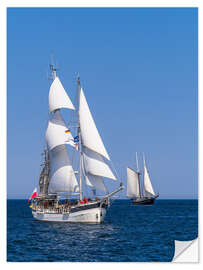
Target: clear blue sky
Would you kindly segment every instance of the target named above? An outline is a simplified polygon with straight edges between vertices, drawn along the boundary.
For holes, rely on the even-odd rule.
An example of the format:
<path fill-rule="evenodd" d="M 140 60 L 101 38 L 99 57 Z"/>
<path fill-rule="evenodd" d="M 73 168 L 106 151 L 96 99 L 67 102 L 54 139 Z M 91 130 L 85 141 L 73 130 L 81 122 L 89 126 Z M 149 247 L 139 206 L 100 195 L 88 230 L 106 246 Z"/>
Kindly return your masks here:
<path fill-rule="evenodd" d="M 126 166 L 135 167 L 135 152 L 138 151 L 140 155 L 144 150 L 154 189 L 160 193 L 160 198 L 197 198 L 198 183 L 197 174 L 197 97 L 197 13 L 197 9 L 191 8 L 26 8 L 8 8 L 8 27 L 7 39 L 8 57 L 8 110 L 7 114 L 8 128 L 7 141 L 8 165 L 8 198 L 27 198 L 37 183 L 40 171 L 41 153 L 44 143 L 44 137 L 48 116 L 48 96 L 49 86 L 47 75 L 50 53 L 53 51 L 58 64 L 60 77 L 72 100 L 76 90 L 76 73 L 80 73 L 86 96 L 98 128 L 108 151 L 125 184 L 126 180 Z M 124 191 L 121 198 L 126 197 Z M 66 111 L 64 117 L 69 116 Z"/>

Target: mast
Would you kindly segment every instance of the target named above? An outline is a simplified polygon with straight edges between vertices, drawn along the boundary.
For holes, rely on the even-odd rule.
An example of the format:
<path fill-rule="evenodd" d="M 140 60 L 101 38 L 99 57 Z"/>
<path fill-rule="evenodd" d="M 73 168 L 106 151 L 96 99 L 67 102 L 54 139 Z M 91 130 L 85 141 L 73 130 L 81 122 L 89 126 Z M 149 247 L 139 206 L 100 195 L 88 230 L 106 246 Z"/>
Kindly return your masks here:
<path fill-rule="evenodd" d="M 137 151 L 136 153 L 136 166 L 138 177 L 139 191 L 139 196 L 141 199 L 141 192 L 140 179 L 141 171 L 139 171 L 138 160 Z"/>
<path fill-rule="evenodd" d="M 50 170 L 49 153 L 48 147 L 46 144 L 46 149 L 44 150 L 45 162 L 44 161 L 45 167 L 44 166 L 45 170 L 44 189 L 44 193 L 47 194 L 48 194 L 48 190 L 50 181 L 49 175 L 50 177 Z M 52 83 L 54 81 L 56 77 L 56 73 L 57 69 L 56 68 L 55 69 L 53 64 L 50 64 L 51 76 Z M 54 112 L 55 113 L 57 110 L 54 111 Z"/>
<path fill-rule="evenodd" d="M 81 201 L 83 196 L 82 185 L 82 151 L 81 136 L 79 114 L 79 107 L 78 110 L 78 129 L 79 145 L 79 177 L 80 193 L 80 199 Z M 78 75 L 77 83 L 78 85 L 78 107 L 79 105 L 80 93 L 81 89 L 80 80 L 80 76 Z"/>
<path fill-rule="evenodd" d="M 144 185 L 146 184 L 144 184 L 145 178 L 144 180 L 145 174 L 145 166 L 146 168 L 145 158 L 144 151 L 143 154 L 143 162 L 144 168 L 143 177 L 143 195 L 145 198 L 145 190 L 144 189 L 145 189 Z"/>
<path fill-rule="evenodd" d="M 41 165 L 42 167 L 43 165 L 43 167 L 40 174 L 39 180 L 40 194 L 42 195 L 46 195 L 48 194 L 49 178 L 49 172 L 50 174 L 49 165 L 49 157 L 48 152 L 45 148 L 44 150 L 45 151 L 41 154 L 44 155 L 44 161 Z"/>
<path fill-rule="evenodd" d="M 56 77 L 56 73 L 57 69 L 53 67 L 55 66 L 52 64 L 50 64 L 50 68 L 52 73 L 52 77 L 51 78 L 53 82 Z"/>
<path fill-rule="evenodd" d="M 40 194 L 46 195 L 48 194 L 49 180 L 50 169 L 49 158 L 49 151 L 47 147 L 46 147 L 43 152 L 42 155 L 44 155 L 44 162 L 40 165 L 43 166 L 44 166 L 41 172 L 39 180 L 40 192 Z M 50 80 L 51 79 L 53 82 L 56 77 L 56 69 L 53 64 L 50 64 L 51 76 Z"/>
<path fill-rule="evenodd" d="M 50 175 L 49 186 L 49 192 L 51 193 L 68 192 L 72 193 L 77 192 L 78 188 L 78 183 L 67 151 L 66 144 L 70 144 L 72 147 L 76 147 L 73 141 L 74 139 L 62 116 L 61 111 L 62 108 L 66 108 L 71 110 L 75 110 L 75 108 L 71 101 L 62 84 L 57 74 L 57 70 L 51 62 L 50 67 L 50 78 L 52 81 L 50 88 L 48 97 L 49 103 L 49 119 L 47 127 L 45 134 L 45 140 L 46 140 L 49 164 Z"/>
<path fill-rule="evenodd" d="M 49 153 L 48 146 L 46 150 L 45 148 L 45 160 L 48 173 L 48 178 L 47 183 L 48 181 L 46 189 L 48 195 L 49 181 L 49 176 L 50 168 L 49 157 Z M 57 69 L 53 67 L 55 66 L 52 64 L 50 64 L 51 74 L 52 72 L 51 76 L 52 74 L 51 80 L 52 78 L 52 83 L 54 81 L 56 77 L 56 73 Z M 57 110 L 54 111 L 54 112 L 55 113 Z"/>

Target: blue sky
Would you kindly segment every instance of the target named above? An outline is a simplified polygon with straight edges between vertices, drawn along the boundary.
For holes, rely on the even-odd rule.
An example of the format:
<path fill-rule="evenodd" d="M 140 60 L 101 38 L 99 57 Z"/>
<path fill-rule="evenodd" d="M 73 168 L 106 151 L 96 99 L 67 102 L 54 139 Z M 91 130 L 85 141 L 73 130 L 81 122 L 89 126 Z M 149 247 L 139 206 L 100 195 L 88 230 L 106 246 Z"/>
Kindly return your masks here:
<path fill-rule="evenodd" d="M 27 198 L 37 183 L 40 170 L 41 154 L 44 144 L 44 137 L 48 116 L 48 98 L 49 84 L 47 76 L 50 53 L 54 53 L 62 83 L 73 100 L 76 90 L 76 73 L 80 73 L 83 87 L 94 118 L 105 145 L 125 185 L 126 181 L 126 166 L 135 167 L 135 152 L 141 153 L 145 152 L 148 167 L 154 188 L 160 193 L 160 198 L 196 198 L 198 190 L 197 169 L 197 103 L 198 99 L 197 90 L 197 9 L 193 8 L 9 8 L 7 14 L 7 64 L 8 86 L 7 90 L 8 104 L 7 118 L 8 124 L 7 134 L 8 174 L 8 198 Z M 63 115 L 67 119 L 69 114 L 66 110 Z M 109 188 L 115 188 L 114 182 Z M 123 191 L 121 198 L 126 198 Z"/>

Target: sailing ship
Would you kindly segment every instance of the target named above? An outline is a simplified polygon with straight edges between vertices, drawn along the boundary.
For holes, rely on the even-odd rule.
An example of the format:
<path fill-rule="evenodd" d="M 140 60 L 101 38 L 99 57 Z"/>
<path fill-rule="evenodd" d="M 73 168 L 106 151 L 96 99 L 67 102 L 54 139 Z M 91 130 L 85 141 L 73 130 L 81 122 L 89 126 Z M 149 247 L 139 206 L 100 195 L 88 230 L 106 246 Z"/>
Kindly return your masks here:
<path fill-rule="evenodd" d="M 120 186 L 111 193 L 108 192 L 104 181 L 106 178 L 114 180 L 118 180 L 113 171 L 110 158 L 97 129 L 91 113 L 83 90 L 80 83 L 80 76 L 77 80 L 78 96 L 77 109 L 73 104 L 56 73 L 56 68 L 50 64 L 52 82 L 49 93 L 49 117 L 48 126 L 46 132 L 46 146 L 43 154 L 44 158 L 43 167 L 39 179 L 39 183 L 40 191 L 39 195 L 31 196 L 32 202 L 30 206 L 34 218 L 41 221 L 64 222 L 78 222 L 101 223 L 106 215 L 107 209 L 110 205 L 110 197 L 117 193 L 123 189 L 122 182 L 120 182 Z M 62 107 L 76 112 L 76 125 L 70 126 L 66 125 L 61 112 Z M 70 147 L 73 153 L 77 153 L 78 170 L 75 170 L 70 158 L 70 149 L 68 152 L 67 144 Z M 85 185 L 90 187 L 94 196 L 88 199 L 84 195 L 83 188 Z M 102 197 L 97 197 L 96 191 L 101 190 L 105 192 Z M 71 129 L 75 129 L 76 137 L 73 136 Z M 79 199 L 72 200 L 73 196 L 79 197 Z"/>
<path fill-rule="evenodd" d="M 136 153 L 136 170 L 135 170 L 131 168 L 127 167 L 127 188 L 126 195 L 127 197 L 132 199 L 133 203 L 136 205 L 150 205 L 154 203 L 155 199 L 159 197 L 159 194 L 155 194 L 146 165 L 145 158 L 143 152 L 144 173 L 143 180 L 143 189 L 141 193 L 141 178 L 140 180 L 141 172 L 138 166 L 138 162 L 137 151 Z"/>

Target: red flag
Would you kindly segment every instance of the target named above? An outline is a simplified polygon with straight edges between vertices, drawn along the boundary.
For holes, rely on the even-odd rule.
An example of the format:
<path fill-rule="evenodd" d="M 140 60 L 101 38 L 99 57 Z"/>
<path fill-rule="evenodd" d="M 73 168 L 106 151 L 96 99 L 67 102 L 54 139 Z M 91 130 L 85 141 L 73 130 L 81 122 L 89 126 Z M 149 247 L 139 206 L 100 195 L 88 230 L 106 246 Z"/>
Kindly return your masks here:
<path fill-rule="evenodd" d="M 34 199 L 37 195 L 37 189 L 36 187 L 33 191 L 33 192 L 28 201 L 29 203 L 30 201 L 30 200 Z"/>

